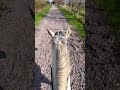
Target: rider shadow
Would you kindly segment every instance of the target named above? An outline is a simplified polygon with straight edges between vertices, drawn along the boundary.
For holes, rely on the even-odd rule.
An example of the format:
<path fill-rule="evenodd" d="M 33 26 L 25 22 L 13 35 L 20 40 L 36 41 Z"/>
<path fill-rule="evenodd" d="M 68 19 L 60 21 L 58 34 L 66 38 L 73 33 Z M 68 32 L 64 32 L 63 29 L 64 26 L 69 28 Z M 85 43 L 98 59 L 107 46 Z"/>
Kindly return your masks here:
<path fill-rule="evenodd" d="M 36 64 L 35 65 L 35 90 L 41 90 L 41 83 L 45 83 L 51 86 L 51 81 L 46 78 L 41 72 L 41 71 L 40 67 Z"/>

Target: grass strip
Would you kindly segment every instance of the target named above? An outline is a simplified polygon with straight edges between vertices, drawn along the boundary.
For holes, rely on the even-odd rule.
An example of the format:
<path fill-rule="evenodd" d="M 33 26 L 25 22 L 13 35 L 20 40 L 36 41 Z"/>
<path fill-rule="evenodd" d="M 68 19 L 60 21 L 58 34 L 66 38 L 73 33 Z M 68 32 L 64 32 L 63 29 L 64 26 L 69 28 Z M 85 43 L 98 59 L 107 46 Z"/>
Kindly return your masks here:
<path fill-rule="evenodd" d="M 44 7 L 42 11 L 35 13 L 35 27 L 37 27 L 42 19 L 49 11 L 51 7 L 51 5 L 47 5 L 49 6 Z"/>
<path fill-rule="evenodd" d="M 76 17 L 69 12 L 64 9 L 60 6 L 58 6 L 58 7 L 61 12 L 67 19 L 71 25 L 72 25 L 78 30 L 79 34 L 83 41 L 84 39 L 85 41 L 85 25 L 79 21 Z"/>

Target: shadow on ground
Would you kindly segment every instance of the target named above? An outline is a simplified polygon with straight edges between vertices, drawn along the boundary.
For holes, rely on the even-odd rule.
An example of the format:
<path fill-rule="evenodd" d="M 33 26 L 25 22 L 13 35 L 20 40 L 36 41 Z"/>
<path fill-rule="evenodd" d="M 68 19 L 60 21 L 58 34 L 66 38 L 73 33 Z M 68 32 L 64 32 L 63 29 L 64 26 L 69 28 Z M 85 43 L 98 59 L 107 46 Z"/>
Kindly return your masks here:
<path fill-rule="evenodd" d="M 1 87 L 0 85 L 0 90 L 5 90 Z"/>
<path fill-rule="evenodd" d="M 4 51 L 0 51 L 0 59 L 6 58 L 6 53 Z M 0 90 L 4 90 L 3 87 L 0 86 Z"/>
<path fill-rule="evenodd" d="M 5 58 L 6 58 L 6 53 L 4 51 L 0 51 L 0 59 Z M 0 90 L 1 90 L 1 89 L 0 88 Z"/>
<path fill-rule="evenodd" d="M 41 68 L 35 63 L 35 90 L 42 90 L 41 87 L 41 83 L 45 83 L 49 85 L 51 85 L 51 81 L 46 78 L 41 72 Z"/>

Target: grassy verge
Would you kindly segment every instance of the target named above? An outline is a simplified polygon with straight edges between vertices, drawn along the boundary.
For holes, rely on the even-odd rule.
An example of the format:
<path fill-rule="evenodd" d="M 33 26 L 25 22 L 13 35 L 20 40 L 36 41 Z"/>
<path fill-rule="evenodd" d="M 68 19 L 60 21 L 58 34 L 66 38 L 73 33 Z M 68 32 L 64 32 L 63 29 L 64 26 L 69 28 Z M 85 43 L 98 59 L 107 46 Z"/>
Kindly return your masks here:
<path fill-rule="evenodd" d="M 62 14 L 66 17 L 70 24 L 74 26 L 78 31 L 80 36 L 82 39 L 83 40 L 85 40 L 85 30 L 84 26 L 86 26 L 81 22 L 83 21 L 78 20 L 75 16 L 66 10 L 64 9 L 60 6 L 58 6 L 58 7 Z"/>
<path fill-rule="evenodd" d="M 44 16 L 47 14 L 51 7 L 51 5 L 47 5 L 49 6 L 44 7 L 42 11 L 35 13 L 35 27 L 37 27 Z"/>

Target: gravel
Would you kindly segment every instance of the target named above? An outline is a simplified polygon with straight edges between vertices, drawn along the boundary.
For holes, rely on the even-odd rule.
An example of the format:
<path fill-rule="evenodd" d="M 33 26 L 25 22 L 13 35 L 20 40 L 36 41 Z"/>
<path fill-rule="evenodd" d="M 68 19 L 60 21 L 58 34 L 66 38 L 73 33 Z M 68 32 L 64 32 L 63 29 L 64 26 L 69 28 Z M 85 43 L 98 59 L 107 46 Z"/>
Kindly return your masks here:
<path fill-rule="evenodd" d="M 35 70 L 35 76 L 36 82 L 35 86 L 35 90 L 49 90 L 51 86 L 51 59 L 52 61 L 51 53 L 52 49 L 51 48 L 51 44 L 50 42 L 51 38 L 48 34 L 47 29 L 49 29 L 56 32 L 56 31 L 64 29 L 65 30 L 71 27 L 72 31 L 71 35 L 68 41 L 68 47 L 71 63 L 73 67 L 72 69 L 71 76 L 71 82 L 72 90 L 85 90 L 85 72 L 84 74 L 85 68 L 85 55 L 84 50 L 82 46 L 84 45 L 78 34 L 78 32 L 70 25 L 66 19 L 60 12 L 57 7 L 53 5 L 49 12 L 43 19 L 37 28 L 35 34 L 35 49 L 36 47 L 35 55 L 35 63 L 36 61 Z"/>

